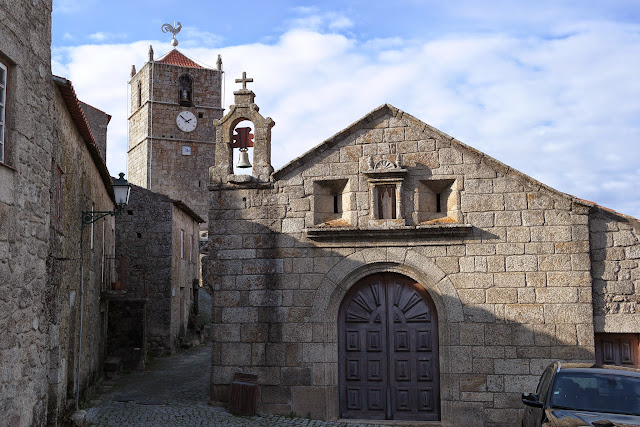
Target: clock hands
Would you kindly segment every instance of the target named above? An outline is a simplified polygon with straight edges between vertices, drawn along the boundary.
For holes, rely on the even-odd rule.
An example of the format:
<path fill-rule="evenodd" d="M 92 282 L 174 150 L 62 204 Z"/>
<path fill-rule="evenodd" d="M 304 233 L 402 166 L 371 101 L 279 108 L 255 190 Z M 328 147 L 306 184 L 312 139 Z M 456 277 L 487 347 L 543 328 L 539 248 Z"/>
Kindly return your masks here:
<path fill-rule="evenodd" d="M 186 110 L 178 113 L 176 117 L 176 123 L 179 129 L 185 132 L 191 132 L 196 128 L 197 124 L 197 119 L 195 115 L 191 112 Z"/>

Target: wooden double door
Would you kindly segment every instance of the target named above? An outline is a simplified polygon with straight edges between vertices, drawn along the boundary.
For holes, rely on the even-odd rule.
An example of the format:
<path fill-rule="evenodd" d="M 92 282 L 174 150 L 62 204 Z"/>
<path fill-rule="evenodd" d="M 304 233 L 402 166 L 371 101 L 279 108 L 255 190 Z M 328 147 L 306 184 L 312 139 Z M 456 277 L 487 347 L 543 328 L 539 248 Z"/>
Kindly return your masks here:
<path fill-rule="evenodd" d="M 392 273 L 383 273 L 369 276 L 359 281 L 346 295 L 341 305 L 339 315 L 339 373 L 340 417 L 345 418 L 413 420 L 440 420 L 440 409 L 437 314 L 432 300 L 422 286 L 403 275 Z"/>

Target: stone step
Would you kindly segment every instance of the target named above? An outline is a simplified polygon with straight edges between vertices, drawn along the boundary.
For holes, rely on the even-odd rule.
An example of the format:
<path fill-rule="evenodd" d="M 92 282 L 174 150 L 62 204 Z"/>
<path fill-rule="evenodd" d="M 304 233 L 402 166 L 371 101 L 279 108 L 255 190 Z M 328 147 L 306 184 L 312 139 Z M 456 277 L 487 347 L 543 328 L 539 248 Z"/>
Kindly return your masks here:
<path fill-rule="evenodd" d="M 122 369 L 122 360 L 120 357 L 110 356 L 105 359 L 104 364 L 104 370 L 106 378 L 113 378 L 117 377 L 117 373 Z"/>

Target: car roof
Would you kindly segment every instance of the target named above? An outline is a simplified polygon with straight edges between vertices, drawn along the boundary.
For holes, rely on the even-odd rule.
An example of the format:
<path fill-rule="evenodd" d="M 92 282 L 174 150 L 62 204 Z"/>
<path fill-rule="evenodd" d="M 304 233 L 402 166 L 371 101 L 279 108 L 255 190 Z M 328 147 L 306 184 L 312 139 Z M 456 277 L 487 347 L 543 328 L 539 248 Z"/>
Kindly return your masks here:
<path fill-rule="evenodd" d="M 563 371 L 604 374 L 621 375 L 637 377 L 640 377 L 640 369 L 636 368 L 611 365 L 604 365 L 584 363 L 563 363 L 557 362 L 557 372 Z"/>

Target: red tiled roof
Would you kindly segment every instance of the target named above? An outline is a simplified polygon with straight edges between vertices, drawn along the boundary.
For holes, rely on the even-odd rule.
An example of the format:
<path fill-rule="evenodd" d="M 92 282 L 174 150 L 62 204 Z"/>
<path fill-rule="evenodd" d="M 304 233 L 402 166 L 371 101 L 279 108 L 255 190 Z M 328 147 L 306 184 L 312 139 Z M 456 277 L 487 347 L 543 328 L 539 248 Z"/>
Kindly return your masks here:
<path fill-rule="evenodd" d="M 198 64 L 181 53 L 176 49 L 174 49 L 156 62 L 173 65 L 195 68 L 204 68 Z"/>

